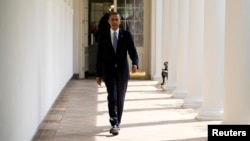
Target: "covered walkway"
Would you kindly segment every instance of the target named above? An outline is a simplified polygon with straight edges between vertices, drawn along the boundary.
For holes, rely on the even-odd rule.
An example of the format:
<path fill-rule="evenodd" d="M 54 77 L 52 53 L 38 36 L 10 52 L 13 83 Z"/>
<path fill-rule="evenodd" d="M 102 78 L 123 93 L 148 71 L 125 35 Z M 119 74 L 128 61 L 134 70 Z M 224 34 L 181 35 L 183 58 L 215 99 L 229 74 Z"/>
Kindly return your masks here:
<path fill-rule="evenodd" d="M 199 121 L 195 119 L 198 109 L 184 108 L 182 106 L 183 99 L 177 99 L 171 98 L 171 95 L 162 90 L 158 85 L 156 81 L 144 80 L 130 80 L 128 90 L 126 97 L 124 113 L 120 132 L 118 136 L 112 136 L 109 132 L 110 126 L 108 120 L 107 102 L 106 99 L 107 95 L 105 86 L 97 87 L 94 79 L 86 79 L 82 80 L 70 80 L 59 96 L 46 117 L 41 124 L 35 136 L 33 141 L 113 141 L 207 141 L 207 125 L 220 123 L 222 121 Z"/>

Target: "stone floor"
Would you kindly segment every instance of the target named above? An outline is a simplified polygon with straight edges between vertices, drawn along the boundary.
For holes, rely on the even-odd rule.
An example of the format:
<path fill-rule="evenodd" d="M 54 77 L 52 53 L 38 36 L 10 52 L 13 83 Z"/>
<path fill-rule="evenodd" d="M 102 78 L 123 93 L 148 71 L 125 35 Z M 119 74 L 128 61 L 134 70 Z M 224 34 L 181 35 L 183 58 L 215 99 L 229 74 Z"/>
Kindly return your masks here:
<path fill-rule="evenodd" d="M 198 109 L 184 108 L 182 106 L 183 99 L 175 99 L 171 97 L 171 93 L 168 93 L 162 89 L 156 81 L 144 80 L 130 80 L 127 93 L 120 133 L 116 136 L 112 136 L 109 132 L 110 127 L 108 119 L 107 98 L 106 90 L 105 86 L 98 87 L 96 84 L 94 79 L 86 79 L 82 80 L 70 80 L 58 98 L 41 124 L 35 136 L 33 141 L 207 141 L 207 125 L 220 123 L 222 121 L 198 121 L 196 118 Z"/>

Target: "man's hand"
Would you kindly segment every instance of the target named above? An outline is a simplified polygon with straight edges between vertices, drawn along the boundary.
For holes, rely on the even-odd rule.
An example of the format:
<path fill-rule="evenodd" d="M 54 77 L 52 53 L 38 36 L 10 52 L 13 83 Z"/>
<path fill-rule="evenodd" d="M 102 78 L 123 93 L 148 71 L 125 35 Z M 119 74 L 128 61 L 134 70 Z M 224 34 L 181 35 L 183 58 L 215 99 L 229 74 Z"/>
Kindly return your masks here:
<path fill-rule="evenodd" d="M 136 65 L 132 65 L 132 73 L 136 73 L 137 71 L 137 66 Z"/>
<path fill-rule="evenodd" d="M 102 77 L 96 77 L 96 82 L 100 87 L 102 82 Z"/>

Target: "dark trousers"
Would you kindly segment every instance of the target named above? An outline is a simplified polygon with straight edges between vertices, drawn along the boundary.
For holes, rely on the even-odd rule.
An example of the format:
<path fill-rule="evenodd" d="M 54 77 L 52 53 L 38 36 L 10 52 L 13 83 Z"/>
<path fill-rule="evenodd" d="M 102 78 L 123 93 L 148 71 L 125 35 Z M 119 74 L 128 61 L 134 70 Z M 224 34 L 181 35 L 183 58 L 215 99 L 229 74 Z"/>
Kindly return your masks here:
<path fill-rule="evenodd" d="M 110 78 L 105 80 L 105 84 L 107 89 L 108 97 L 107 95 L 109 113 L 110 118 L 109 120 L 111 125 L 120 125 L 123 111 L 125 96 L 127 89 L 127 87 L 128 81 L 125 81 L 119 78 L 117 71 L 113 78 Z"/>

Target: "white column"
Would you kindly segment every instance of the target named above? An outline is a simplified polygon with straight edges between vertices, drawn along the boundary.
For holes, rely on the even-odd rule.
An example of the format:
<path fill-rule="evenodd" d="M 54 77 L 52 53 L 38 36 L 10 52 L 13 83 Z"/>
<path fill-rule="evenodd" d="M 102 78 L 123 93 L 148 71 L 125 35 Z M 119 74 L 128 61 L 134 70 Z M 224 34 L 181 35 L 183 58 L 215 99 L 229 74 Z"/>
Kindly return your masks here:
<path fill-rule="evenodd" d="M 169 0 L 163 0 L 162 6 L 165 7 L 162 10 L 162 28 L 161 26 L 162 30 L 162 43 L 161 58 L 162 56 L 161 62 L 162 70 L 164 67 L 164 62 L 168 61 L 168 56 L 167 52 L 168 48 L 169 36 L 167 35 L 170 35 L 165 33 L 169 33 L 169 12 L 170 14 L 169 10 L 170 6 L 169 8 Z M 167 81 L 166 79 L 165 82 Z"/>
<path fill-rule="evenodd" d="M 161 32 L 162 40 L 161 57 L 161 69 L 164 69 L 165 68 L 164 63 L 168 61 L 168 48 L 169 36 L 167 35 L 170 35 L 165 33 L 169 33 L 169 12 L 170 14 L 169 9 L 170 9 L 169 4 L 169 0 L 163 0 L 162 3 L 162 7 L 165 7 L 162 10 L 162 34 Z M 165 89 L 164 86 L 163 84 L 162 86 L 163 81 L 162 77 L 160 81 L 158 84 Z M 166 80 L 164 80 L 164 84 L 168 83 L 167 82 L 167 78 L 163 78 Z M 162 73 L 162 70 L 161 71 Z"/>
<path fill-rule="evenodd" d="M 188 93 L 184 100 L 183 105 L 183 107 L 199 107 L 201 106 L 202 98 L 202 74 L 203 54 L 203 47 L 204 21 L 203 16 L 204 18 L 204 0 L 190 0 L 190 5 L 189 34 L 189 49 L 188 56 L 189 54 L 188 61 Z"/>
<path fill-rule="evenodd" d="M 249 15 L 250 11 L 249 7 L 250 7 L 250 0 L 236 0 L 238 1 L 230 0 L 226 0 L 226 19 L 225 24 L 226 22 L 225 37 L 225 66 L 224 93 L 225 91 L 224 98 L 224 123 L 235 124 L 250 124 L 250 109 L 249 111 L 250 104 L 249 99 L 250 101 L 250 85 L 249 87 L 250 81 L 250 54 L 249 56 L 250 50 L 250 44 L 249 40 L 250 34 L 250 20 Z"/>
<path fill-rule="evenodd" d="M 85 64 L 85 56 L 84 58 L 85 52 L 83 44 L 83 40 L 84 40 L 83 36 L 83 32 L 84 28 L 83 27 L 86 23 L 85 19 L 84 21 L 83 18 L 83 13 L 84 9 L 83 4 L 84 1 L 80 0 L 75 0 L 74 3 L 74 62 L 74 74 L 79 74 L 79 79 L 85 78 L 85 73 L 86 67 L 84 66 L 88 64 Z"/>
<path fill-rule="evenodd" d="M 72 9 L 74 6 L 74 1 L 76 0 L 69 0 L 69 4 Z"/>
<path fill-rule="evenodd" d="M 224 83 L 224 50 L 225 16 L 225 0 L 205 0 L 204 32 L 204 52 L 203 75 L 203 101 L 202 106 L 198 113 L 197 119 L 204 120 L 222 120 L 223 116 L 223 105 Z"/>
<path fill-rule="evenodd" d="M 168 79 L 166 85 L 166 91 L 171 92 L 176 88 L 176 55 L 177 41 L 178 23 L 178 0 L 171 0 L 169 1 L 170 7 L 170 13 L 169 22 L 170 20 L 169 27 L 169 33 L 168 38 L 169 36 L 168 54 Z M 168 34 L 167 32 L 166 34 Z"/>
<path fill-rule="evenodd" d="M 189 1 L 184 0 L 180 0 L 179 2 L 179 6 L 178 25 L 179 28 L 178 33 L 178 39 L 177 58 L 177 72 L 176 79 L 177 77 L 176 84 L 176 89 L 174 90 L 173 97 L 176 98 L 183 98 L 186 96 L 187 92 L 187 88 L 188 74 L 188 26 L 189 8 Z"/>
<path fill-rule="evenodd" d="M 152 20 L 151 37 L 152 41 L 151 46 L 151 57 L 152 55 L 151 62 L 152 65 L 151 70 L 153 78 L 150 79 L 154 80 L 161 81 L 161 70 L 162 66 L 161 61 L 161 57 L 162 39 L 162 35 L 161 37 L 162 29 L 161 31 L 162 25 L 162 0 L 158 0 L 156 1 L 152 1 Z"/>

